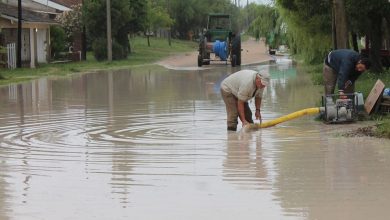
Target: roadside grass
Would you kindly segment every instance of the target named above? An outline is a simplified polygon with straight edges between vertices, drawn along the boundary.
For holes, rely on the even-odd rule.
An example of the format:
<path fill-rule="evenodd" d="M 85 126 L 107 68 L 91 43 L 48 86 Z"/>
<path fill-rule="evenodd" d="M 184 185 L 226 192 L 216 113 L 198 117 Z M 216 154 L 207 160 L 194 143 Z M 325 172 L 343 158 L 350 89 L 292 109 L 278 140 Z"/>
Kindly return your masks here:
<path fill-rule="evenodd" d="M 152 64 L 165 57 L 175 54 L 183 52 L 193 51 L 197 49 L 197 43 L 195 42 L 172 39 L 170 47 L 168 44 L 168 40 L 159 38 L 150 38 L 151 46 L 147 46 L 147 39 L 143 37 L 136 37 L 130 40 L 132 52 L 127 59 L 109 62 L 105 61 L 101 62 L 95 60 L 92 52 L 88 52 L 86 61 L 62 63 L 40 64 L 36 69 L 24 68 L 11 70 L 5 69 L 0 69 L 0 85 L 20 82 L 42 77 L 44 76 L 57 75 L 61 76 L 76 73 L 87 72 L 91 72 L 99 70 L 114 69 L 121 69 L 139 65 Z"/>
<path fill-rule="evenodd" d="M 383 72 L 379 73 L 373 73 L 369 71 L 366 72 L 368 73 L 363 73 L 356 82 L 356 86 L 355 90 L 358 91 L 362 92 L 364 95 L 364 97 L 367 97 L 373 87 L 378 79 L 379 79 L 384 83 L 386 87 L 390 87 L 390 70 L 384 70 Z"/>
<path fill-rule="evenodd" d="M 383 117 L 381 121 L 377 124 L 377 129 L 375 130 L 375 134 L 377 137 L 388 138 L 390 139 L 390 116 L 388 115 L 386 116 L 381 116 Z"/>

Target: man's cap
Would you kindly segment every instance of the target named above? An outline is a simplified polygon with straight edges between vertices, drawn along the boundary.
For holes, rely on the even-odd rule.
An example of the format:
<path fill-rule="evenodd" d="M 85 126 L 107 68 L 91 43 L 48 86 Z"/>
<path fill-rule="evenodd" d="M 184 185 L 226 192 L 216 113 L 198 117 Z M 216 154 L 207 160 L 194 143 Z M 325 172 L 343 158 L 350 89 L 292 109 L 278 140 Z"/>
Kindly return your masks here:
<path fill-rule="evenodd" d="M 268 72 L 258 72 L 257 74 L 260 78 L 261 79 L 261 83 L 266 86 L 268 85 L 270 80 L 270 76 Z"/>

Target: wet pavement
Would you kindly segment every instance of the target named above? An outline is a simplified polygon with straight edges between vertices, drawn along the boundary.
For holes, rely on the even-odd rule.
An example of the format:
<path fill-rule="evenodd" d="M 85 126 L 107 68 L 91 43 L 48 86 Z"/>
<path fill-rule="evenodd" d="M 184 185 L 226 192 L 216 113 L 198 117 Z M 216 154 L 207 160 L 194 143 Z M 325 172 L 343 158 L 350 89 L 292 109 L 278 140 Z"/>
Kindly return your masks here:
<path fill-rule="evenodd" d="M 69 78 L 56 77 L 39 79 L 28 83 L 0 87 L 0 219 L 165 219 L 345 219 L 387 219 L 390 200 L 390 141 L 367 137 L 347 138 L 338 134 L 361 124 L 337 125 L 326 125 L 308 116 L 270 128 L 251 132 L 227 132 L 225 107 L 219 93 L 219 84 L 229 72 L 240 70 L 223 65 L 214 65 L 212 69 L 196 70 L 168 70 L 157 66 L 110 72 L 76 75 Z M 257 69 L 270 72 L 272 80 L 263 97 L 262 116 L 267 120 L 298 110 L 319 105 L 322 89 L 312 85 L 309 76 L 296 71 L 288 60 L 282 59 L 273 64 L 247 66 L 242 68 Z"/>

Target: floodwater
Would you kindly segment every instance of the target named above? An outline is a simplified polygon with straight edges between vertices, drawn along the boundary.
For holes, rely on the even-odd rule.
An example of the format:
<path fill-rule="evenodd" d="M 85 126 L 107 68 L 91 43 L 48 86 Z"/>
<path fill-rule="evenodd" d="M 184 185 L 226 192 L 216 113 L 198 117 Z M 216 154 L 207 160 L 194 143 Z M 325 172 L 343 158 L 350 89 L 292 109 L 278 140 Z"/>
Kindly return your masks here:
<path fill-rule="evenodd" d="M 225 107 L 219 93 L 219 83 L 229 72 L 239 70 L 223 65 L 216 65 L 208 70 L 168 70 L 161 67 L 149 66 L 127 70 L 78 75 L 67 78 L 44 78 L 27 83 L 0 88 L 0 220 L 17 219 L 112 219 L 163 220 L 184 219 L 189 220 L 214 219 L 388 219 L 390 200 L 390 141 L 365 137 L 350 138 L 342 137 L 338 134 L 357 125 L 326 125 L 308 116 L 270 128 L 251 132 L 227 132 Z M 312 85 L 307 75 L 297 72 L 288 61 L 282 59 L 273 64 L 248 66 L 244 68 L 268 70 L 273 78 L 264 95 L 262 113 L 265 121 L 300 109 L 318 106 L 322 89 Z"/>

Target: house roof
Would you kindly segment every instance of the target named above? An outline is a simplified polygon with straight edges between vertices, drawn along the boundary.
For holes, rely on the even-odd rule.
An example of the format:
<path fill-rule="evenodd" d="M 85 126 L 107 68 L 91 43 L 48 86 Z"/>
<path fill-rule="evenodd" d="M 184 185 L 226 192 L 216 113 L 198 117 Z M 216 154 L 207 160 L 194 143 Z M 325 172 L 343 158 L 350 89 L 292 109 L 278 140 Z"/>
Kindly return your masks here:
<path fill-rule="evenodd" d="M 43 13 L 62 13 L 60 12 L 71 10 L 71 8 L 69 8 L 63 5 L 57 3 L 50 0 L 22 0 L 22 7 L 25 8 L 30 9 L 28 10 Z M 18 0 L 0 0 L 0 2 L 2 2 L 7 5 L 17 7 L 18 5 Z"/>
<path fill-rule="evenodd" d="M 54 9 L 61 11 L 67 11 L 71 10 L 70 6 L 66 6 L 68 5 L 62 3 L 62 2 L 57 1 L 43 0 L 32 0 L 32 2 L 35 2 L 45 6 L 47 6 Z"/>
<path fill-rule="evenodd" d="M 57 24 L 57 22 L 53 19 L 49 18 L 48 14 L 38 13 L 25 8 L 23 8 L 22 11 L 22 22 L 35 23 L 42 23 Z M 0 3 L 0 17 L 10 20 L 17 21 L 18 19 L 18 8 L 10 5 Z"/>
<path fill-rule="evenodd" d="M 67 7 L 70 8 L 75 5 L 82 4 L 82 0 L 50 0 L 53 2 Z"/>

